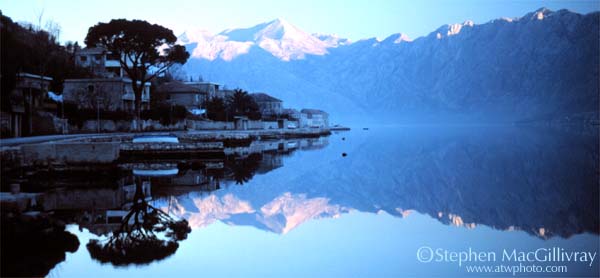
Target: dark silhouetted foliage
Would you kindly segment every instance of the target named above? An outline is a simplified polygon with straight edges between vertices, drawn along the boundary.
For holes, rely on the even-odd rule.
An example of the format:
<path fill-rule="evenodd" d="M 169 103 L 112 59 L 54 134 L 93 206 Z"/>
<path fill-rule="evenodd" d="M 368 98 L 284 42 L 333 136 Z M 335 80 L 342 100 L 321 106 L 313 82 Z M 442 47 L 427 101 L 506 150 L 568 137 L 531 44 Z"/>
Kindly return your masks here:
<path fill-rule="evenodd" d="M 220 98 L 213 98 L 208 101 L 206 105 L 207 113 L 207 117 L 212 120 L 217 121 L 226 121 L 227 119 L 227 108 L 225 102 Z"/>
<path fill-rule="evenodd" d="M 262 154 L 258 153 L 253 153 L 245 158 L 241 158 L 233 156 L 229 157 L 226 161 L 226 167 L 231 171 L 233 180 L 235 180 L 236 184 L 240 184 L 241 185 L 250 181 L 256 172 L 260 165 L 262 160 Z"/>
<path fill-rule="evenodd" d="M 75 252 L 79 247 L 79 241 L 76 236 L 64 230 L 65 228 L 64 224 L 44 216 L 33 217 L 16 214 L 11 215 L 4 209 L 1 219 L 1 241 L 2 251 L 0 273 L 1 277 L 41 277 L 45 276 L 59 263 L 65 260 L 65 252 Z"/>
<path fill-rule="evenodd" d="M 10 103 L 8 99 L 9 95 L 16 85 L 16 74 L 20 72 L 48 76 L 53 78 L 49 90 L 61 93 L 64 80 L 68 78 L 83 78 L 91 76 L 91 72 L 84 68 L 76 65 L 74 59 L 74 51 L 79 47 L 74 44 L 69 44 L 65 46 L 61 46 L 51 34 L 43 30 L 35 30 L 32 28 L 25 28 L 14 22 L 8 17 L 0 15 L 0 60 L 2 64 L 0 68 L 0 86 L 2 110 L 8 112 Z"/>
<path fill-rule="evenodd" d="M 138 20 L 114 19 L 107 23 L 99 23 L 89 28 L 85 41 L 88 47 L 102 46 L 106 48 L 114 54 L 119 55 L 122 68 L 132 80 L 132 86 L 135 96 L 135 115 L 139 115 L 141 111 L 141 97 L 143 89 L 143 84 L 162 74 L 169 69 L 172 65 L 185 63 L 189 57 L 189 53 L 185 49 L 185 47 L 176 44 L 177 38 L 170 29 L 164 27 L 156 24 L 151 24 L 145 21 Z"/>
<path fill-rule="evenodd" d="M 239 89 L 235 89 L 234 94 L 227 99 L 227 106 L 230 117 L 237 116 L 246 116 L 252 120 L 261 120 L 261 115 L 260 110 L 258 105 L 255 101 L 246 91 Z"/>
<path fill-rule="evenodd" d="M 140 183 L 138 181 L 134 195 L 133 204 L 129 212 L 122 220 L 120 228 L 114 232 L 106 241 L 92 240 L 87 244 L 87 248 L 93 258 L 103 263 L 110 263 L 117 266 L 135 264 L 139 265 L 148 264 L 154 261 L 161 260 L 175 253 L 179 246 L 178 241 L 186 239 L 191 229 L 186 220 L 176 220 L 163 211 L 148 204 Z M 159 237 L 157 233 L 161 233 L 164 235 Z"/>

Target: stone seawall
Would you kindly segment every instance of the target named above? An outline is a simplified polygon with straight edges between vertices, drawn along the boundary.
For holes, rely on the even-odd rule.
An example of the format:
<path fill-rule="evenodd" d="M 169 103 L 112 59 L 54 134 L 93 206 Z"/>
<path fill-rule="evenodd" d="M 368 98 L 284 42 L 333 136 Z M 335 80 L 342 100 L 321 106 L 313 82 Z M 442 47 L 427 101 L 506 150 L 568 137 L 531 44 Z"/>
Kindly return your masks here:
<path fill-rule="evenodd" d="M 144 159 L 161 158 L 169 156 L 179 158 L 186 158 L 202 156 L 212 157 L 224 155 L 224 148 L 248 146 L 255 141 L 266 140 L 300 138 L 314 138 L 331 134 L 329 129 L 312 129 L 286 129 L 231 131 L 196 131 L 167 133 L 163 132 L 146 133 L 92 134 L 74 138 L 73 135 L 68 135 L 63 138 L 53 138 L 53 142 L 46 142 L 34 144 L 26 144 L 18 146 L 3 146 L 1 152 L 2 171 L 25 167 L 48 167 L 72 165 L 110 164 L 125 159 L 126 161 L 138 158 Z M 176 135 L 181 143 L 132 143 L 132 138 L 136 135 L 143 135 L 147 136 L 152 134 L 157 135 Z"/>
<path fill-rule="evenodd" d="M 43 144 L 25 145 L 21 147 L 21 166 L 46 165 L 51 163 L 62 164 L 97 164 L 112 163 L 118 159 L 120 147 L 118 143 L 108 142 L 82 143 L 72 142 L 74 143 L 63 143 Z"/>
<path fill-rule="evenodd" d="M 129 161 L 153 159 L 160 158 L 160 159 L 171 158 L 193 158 L 197 157 L 212 158 L 222 157 L 224 155 L 222 142 L 196 142 L 194 143 L 121 143 L 120 154 L 120 162 Z"/>

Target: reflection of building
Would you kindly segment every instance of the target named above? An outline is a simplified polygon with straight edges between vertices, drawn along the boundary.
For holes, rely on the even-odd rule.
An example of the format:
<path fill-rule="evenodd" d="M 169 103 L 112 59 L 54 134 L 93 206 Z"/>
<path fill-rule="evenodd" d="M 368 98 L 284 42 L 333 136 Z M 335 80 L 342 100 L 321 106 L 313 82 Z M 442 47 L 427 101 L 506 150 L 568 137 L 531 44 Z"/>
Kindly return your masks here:
<path fill-rule="evenodd" d="M 207 172 L 204 168 L 204 170 L 190 170 L 186 171 L 183 175 L 174 176 L 170 178 L 170 184 L 176 186 L 194 186 L 197 190 L 208 191 L 212 191 L 218 189 L 219 185 L 219 180 L 207 174 Z"/>
<path fill-rule="evenodd" d="M 88 209 L 91 207 L 95 209 L 111 209 L 120 208 L 126 205 L 133 200 L 134 195 L 136 188 L 136 184 L 124 184 L 122 180 L 119 186 L 115 188 L 98 187 L 81 189 L 75 188 L 45 192 L 41 205 L 44 210 L 63 210 Z M 150 183 L 146 181 L 142 183 L 142 191 L 145 196 L 150 196 Z"/>
<path fill-rule="evenodd" d="M 263 153 L 261 162 L 256 172 L 260 174 L 263 174 L 275 169 L 282 167 L 283 167 L 283 161 L 282 156 L 276 153 L 271 153 L 265 152 L 267 153 Z"/>
<path fill-rule="evenodd" d="M 120 228 L 123 219 L 128 213 L 133 201 L 137 189 L 135 184 L 120 186 L 116 189 L 76 190 L 71 190 L 70 192 L 60 191 L 44 194 L 44 209 L 49 210 L 78 211 L 74 217 L 77 224 L 87 229 L 91 232 L 97 235 L 105 235 Z M 147 201 L 151 199 L 151 185 L 149 181 L 143 181 L 141 187 L 142 195 Z M 49 205 L 56 206 L 50 210 Z M 133 217 L 130 221 L 134 221 Z"/>
<path fill-rule="evenodd" d="M 120 110 L 127 111 L 133 111 L 135 108 L 135 95 L 132 88 L 132 81 L 128 78 L 117 77 L 115 78 L 100 78 L 78 79 L 68 79 L 64 81 L 63 97 L 65 102 L 71 102 L 76 104 L 81 108 L 95 109 L 98 108 L 105 110 L 112 111 Z M 146 82 L 141 97 L 141 103 L 142 109 L 148 109 L 150 97 L 150 83 Z"/>
<path fill-rule="evenodd" d="M 157 197 L 161 197 L 185 194 L 191 192 L 205 191 L 207 192 L 220 189 L 220 177 L 222 173 L 224 165 L 223 161 L 216 161 L 194 160 L 186 167 L 180 169 L 177 175 L 173 175 L 162 177 L 152 177 L 154 196 Z"/>
<path fill-rule="evenodd" d="M 34 131 L 34 123 L 33 118 L 37 112 L 47 110 L 51 112 L 52 108 L 56 109 L 56 104 L 51 103 L 48 99 L 47 92 L 53 78 L 26 73 L 19 73 L 16 77 L 16 86 L 9 96 L 9 111 L 2 112 L 1 121 L 3 132 L 15 137 L 32 134 Z"/>
<path fill-rule="evenodd" d="M 310 150 L 321 149 L 325 147 L 329 144 L 328 139 L 325 137 L 320 137 L 318 138 L 310 138 L 303 140 L 301 140 L 300 145 L 301 143 L 300 148 L 303 150 Z"/>

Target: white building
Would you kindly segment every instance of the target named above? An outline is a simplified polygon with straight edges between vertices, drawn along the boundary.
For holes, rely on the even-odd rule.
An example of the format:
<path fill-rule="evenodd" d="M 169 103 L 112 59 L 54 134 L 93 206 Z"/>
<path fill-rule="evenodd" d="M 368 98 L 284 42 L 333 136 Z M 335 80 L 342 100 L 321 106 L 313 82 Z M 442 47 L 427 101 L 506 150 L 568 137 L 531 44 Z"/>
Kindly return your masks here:
<path fill-rule="evenodd" d="M 300 127 L 313 127 L 317 128 L 328 127 L 329 125 L 328 117 L 328 113 L 321 110 L 315 109 L 302 109 L 301 112 Z"/>
<path fill-rule="evenodd" d="M 79 50 L 75 55 L 75 61 L 77 65 L 84 67 L 90 68 L 94 74 L 106 77 L 123 77 L 126 75 L 124 71 L 121 67 L 118 54 L 114 54 L 107 50 L 101 47 L 97 47 L 89 48 L 90 47 Z"/>

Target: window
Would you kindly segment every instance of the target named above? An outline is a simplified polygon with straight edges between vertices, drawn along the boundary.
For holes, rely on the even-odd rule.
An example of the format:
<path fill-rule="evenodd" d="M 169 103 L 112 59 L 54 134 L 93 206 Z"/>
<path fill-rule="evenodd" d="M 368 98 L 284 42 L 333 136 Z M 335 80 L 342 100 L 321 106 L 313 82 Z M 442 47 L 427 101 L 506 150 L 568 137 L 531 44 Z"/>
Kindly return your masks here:
<path fill-rule="evenodd" d="M 87 60 L 87 56 L 80 56 L 80 61 L 82 62 L 86 62 Z"/>
<path fill-rule="evenodd" d="M 100 54 L 96 54 L 95 56 L 94 54 L 94 58 L 97 62 L 98 61 L 102 60 L 102 55 Z"/>
<path fill-rule="evenodd" d="M 88 91 L 89 93 L 93 93 L 94 91 L 94 85 L 88 85 Z"/>

